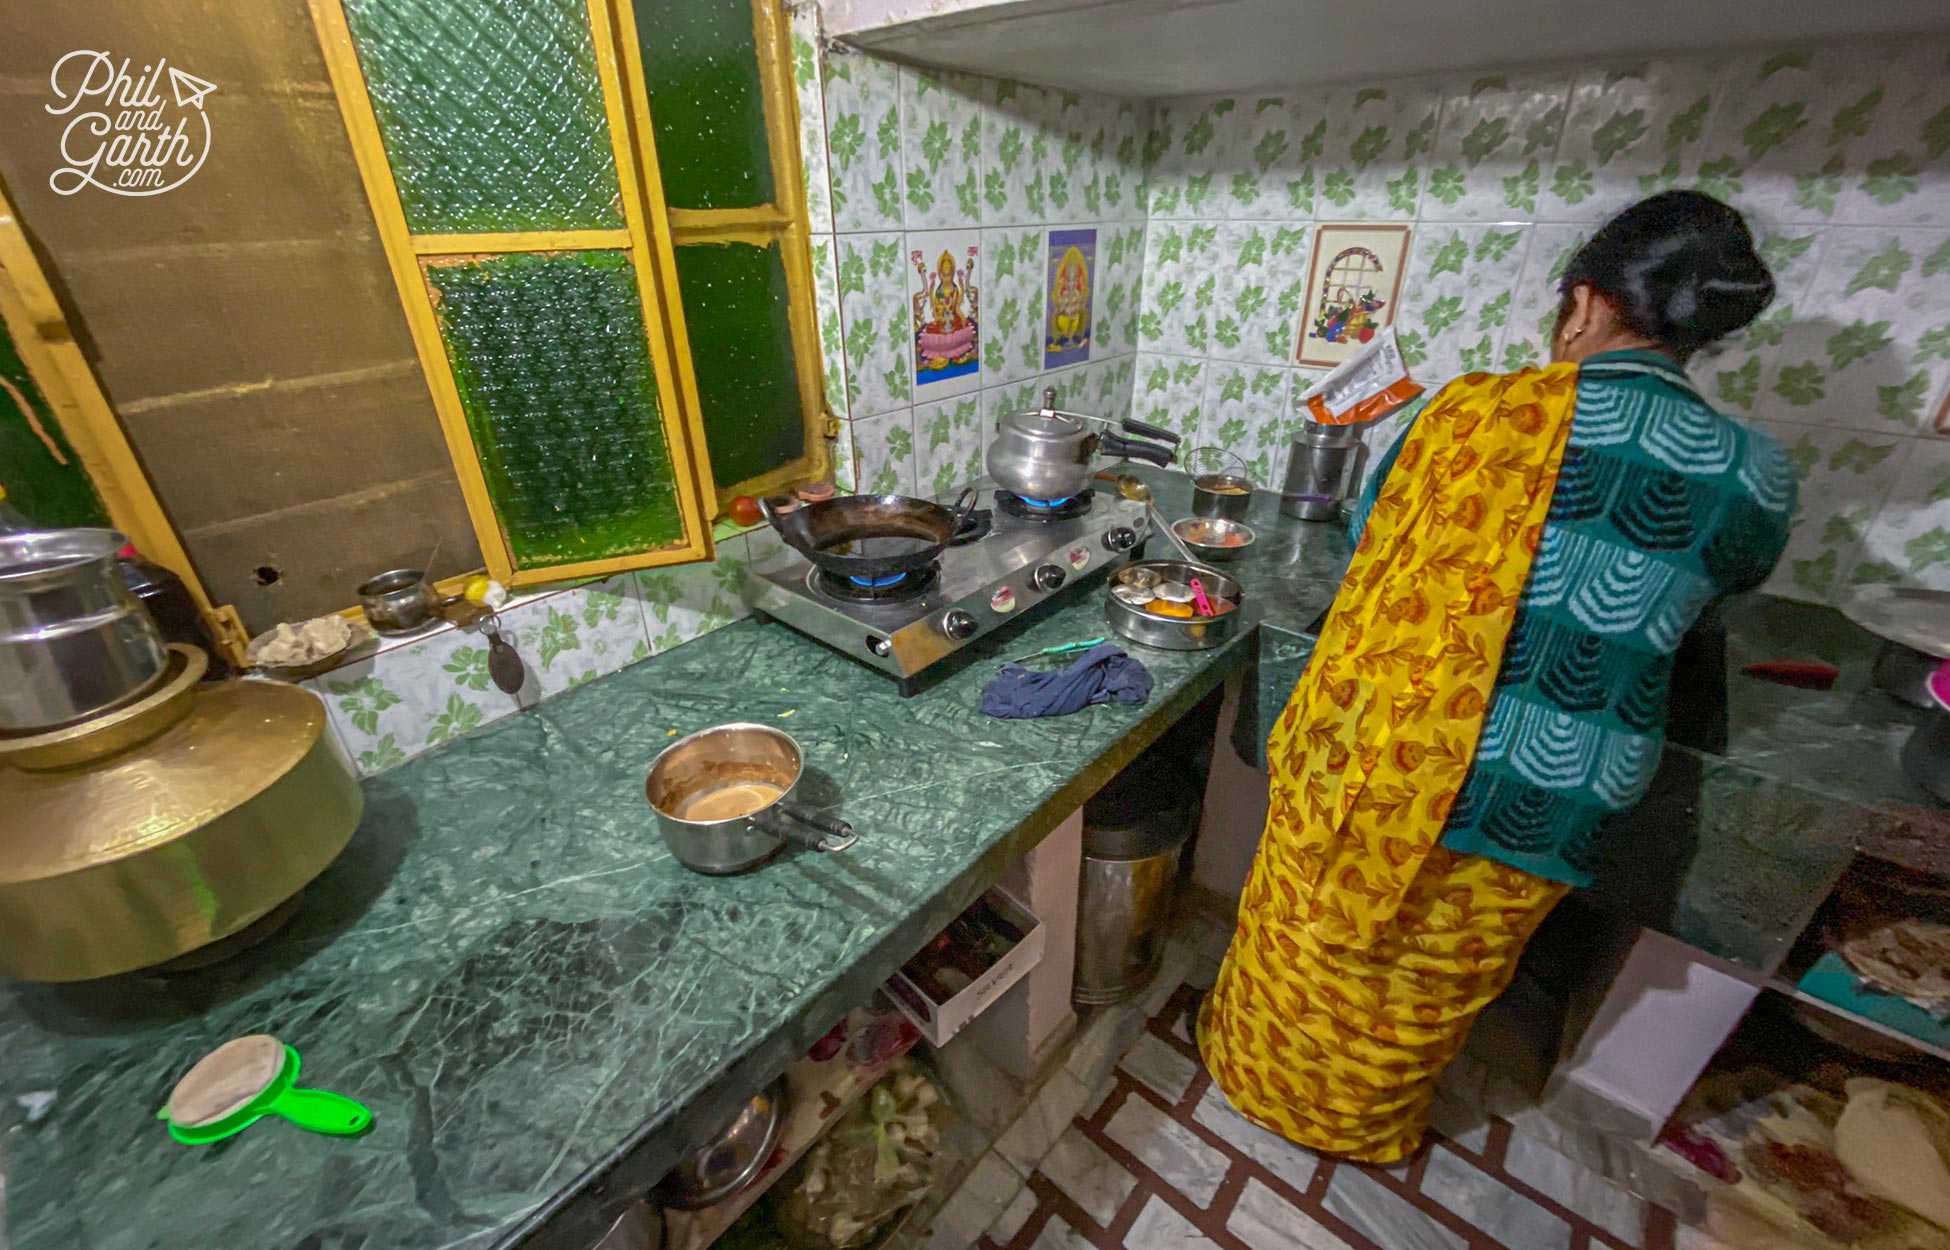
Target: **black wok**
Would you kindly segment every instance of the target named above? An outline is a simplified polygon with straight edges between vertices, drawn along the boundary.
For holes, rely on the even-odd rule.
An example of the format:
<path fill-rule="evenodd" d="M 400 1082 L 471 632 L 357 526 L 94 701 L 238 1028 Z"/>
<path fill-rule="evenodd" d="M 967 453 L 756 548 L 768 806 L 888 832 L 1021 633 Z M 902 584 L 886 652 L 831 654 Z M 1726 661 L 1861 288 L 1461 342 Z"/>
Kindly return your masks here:
<path fill-rule="evenodd" d="M 951 541 L 975 503 L 976 493 L 973 487 L 965 489 L 951 508 L 926 500 L 893 494 L 844 496 L 805 504 L 790 512 L 777 512 L 766 499 L 759 502 L 765 516 L 787 543 L 825 571 L 840 576 L 869 579 L 886 578 L 927 568 Z"/>

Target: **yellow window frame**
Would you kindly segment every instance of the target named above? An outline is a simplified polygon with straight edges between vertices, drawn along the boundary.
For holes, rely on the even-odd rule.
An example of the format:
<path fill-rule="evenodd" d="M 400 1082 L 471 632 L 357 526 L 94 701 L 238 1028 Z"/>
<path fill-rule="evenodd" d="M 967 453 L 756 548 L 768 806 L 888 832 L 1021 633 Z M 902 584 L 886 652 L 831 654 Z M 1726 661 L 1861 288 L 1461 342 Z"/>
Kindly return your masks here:
<path fill-rule="evenodd" d="M 485 234 L 415 234 L 408 225 L 341 0 L 310 0 L 311 12 L 349 137 L 472 522 L 491 576 L 509 586 L 540 584 L 708 559 L 714 554 L 706 496 L 711 479 L 695 387 L 686 356 L 675 350 L 684 340 L 654 147 L 644 149 L 644 167 L 639 169 L 617 59 L 617 45 L 606 0 L 586 0 L 585 6 L 615 164 L 625 228 Z M 521 567 L 497 517 L 451 367 L 425 270 L 490 253 L 552 253 L 579 250 L 623 250 L 632 256 L 684 535 L 672 546 L 595 560 Z"/>
<path fill-rule="evenodd" d="M 733 495 L 769 493 L 830 475 L 837 421 L 826 408 L 822 355 L 814 303 L 810 229 L 798 144 L 799 122 L 787 21 L 777 0 L 751 0 L 770 161 L 776 190 L 773 202 L 748 209 L 694 210 L 668 207 L 659 170 L 649 100 L 631 0 L 585 0 L 618 178 L 625 229 L 518 232 L 502 234 L 415 234 L 408 227 L 341 0 L 309 0 L 313 19 L 365 187 L 489 574 L 514 587 L 711 558 L 710 521 Z M 593 561 L 520 569 L 500 528 L 446 352 L 425 271 L 429 267 L 487 253 L 628 250 L 633 257 L 686 539 L 673 547 Z M 675 262 L 677 244 L 778 245 L 785 268 L 796 383 L 803 415 L 805 454 L 756 478 L 721 484 L 713 478 Z"/>
<path fill-rule="evenodd" d="M 647 183 L 642 190 L 661 226 L 659 236 L 678 245 L 716 243 L 780 247 L 785 268 L 794 363 L 805 428 L 805 455 L 757 477 L 734 483 L 715 484 L 719 511 L 732 496 L 771 494 L 797 483 L 826 478 L 832 469 L 832 443 L 839 433 L 837 419 L 826 408 L 822 353 L 815 306 L 810 228 L 799 142 L 801 121 L 793 77 L 789 27 L 779 0 L 751 0 L 759 71 L 775 197 L 771 204 L 735 209 L 688 209 L 668 207 L 660 186 Z M 630 133 L 640 155 L 637 168 L 648 173 L 656 170 L 654 129 L 631 0 L 610 0 L 618 58 L 625 69 L 624 84 L 634 123 Z M 684 329 L 681 302 L 674 300 L 669 322 L 675 339 L 675 355 L 689 395 L 696 393 L 691 347 Z"/>
<path fill-rule="evenodd" d="M 19 216 L 4 187 L 0 187 L 0 316 L 21 357 L 101 499 L 112 525 L 129 539 L 143 555 L 180 576 L 212 634 L 230 662 L 242 665 L 248 634 L 235 607 L 213 603 L 72 332 L 63 309 L 25 235 Z"/>

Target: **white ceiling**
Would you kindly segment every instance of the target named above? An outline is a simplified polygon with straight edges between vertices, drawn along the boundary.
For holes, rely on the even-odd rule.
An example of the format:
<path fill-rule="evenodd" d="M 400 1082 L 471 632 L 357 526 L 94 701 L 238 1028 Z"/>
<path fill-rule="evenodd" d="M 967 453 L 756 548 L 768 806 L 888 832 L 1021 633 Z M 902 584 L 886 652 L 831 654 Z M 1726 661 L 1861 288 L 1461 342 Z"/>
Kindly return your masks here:
<path fill-rule="evenodd" d="M 822 0 L 826 34 L 897 59 L 1127 97 L 1173 96 L 1664 52 L 1865 35 L 1950 30 L 1950 0 L 1634 0 L 1628 3 L 1552 0 Z"/>

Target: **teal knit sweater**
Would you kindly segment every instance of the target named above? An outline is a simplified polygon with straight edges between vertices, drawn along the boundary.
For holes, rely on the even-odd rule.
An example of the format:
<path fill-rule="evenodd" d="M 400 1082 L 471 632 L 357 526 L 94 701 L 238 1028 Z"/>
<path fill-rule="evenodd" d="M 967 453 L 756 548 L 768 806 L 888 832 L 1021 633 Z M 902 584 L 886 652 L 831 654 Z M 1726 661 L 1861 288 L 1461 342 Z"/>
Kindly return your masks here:
<path fill-rule="evenodd" d="M 1785 545 L 1798 479 L 1775 441 L 1712 410 L 1670 358 L 1654 352 L 1610 352 L 1581 364 L 1574 420 L 1543 536 L 1513 623 L 1470 773 L 1446 825 L 1441 844 L 1455 851 L 1482 854 L 1548 879 L 1588 885 L 1604 818 L 1633 806 L 1649 788 L 1662 751 L 1673 654 L 1704 608 L 1719 597 L 1757 587 L 1767 578 Z M 1377 464 L 1349 519 L 1357 539 L 1401 440 Z"/>

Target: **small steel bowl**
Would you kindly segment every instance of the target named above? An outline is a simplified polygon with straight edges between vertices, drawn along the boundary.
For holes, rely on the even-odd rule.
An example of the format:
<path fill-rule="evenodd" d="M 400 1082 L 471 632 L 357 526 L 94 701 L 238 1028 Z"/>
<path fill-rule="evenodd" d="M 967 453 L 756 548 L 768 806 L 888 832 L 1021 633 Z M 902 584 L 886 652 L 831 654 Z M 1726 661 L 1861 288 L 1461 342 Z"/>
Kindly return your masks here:
<path fill-rule="evenodd" d="M 1115 583 L 1147 590 L 1156 586 L 1164 579 L 1156 570 L 1141 564 L 1127 565 L 1114 576 Z"/>
<path fill-rule="evenodd" d="M 1232 560 L 1247 549 L 1256 539 L 1251 528 L 1240 522 L 1217 517 L 1186 517 L 1172 523 L 1172 530 L 1193 554 L 1209 564 Z M 1223 539 L 1236 535 L 1240 540 L 1228 544 Z"/>

